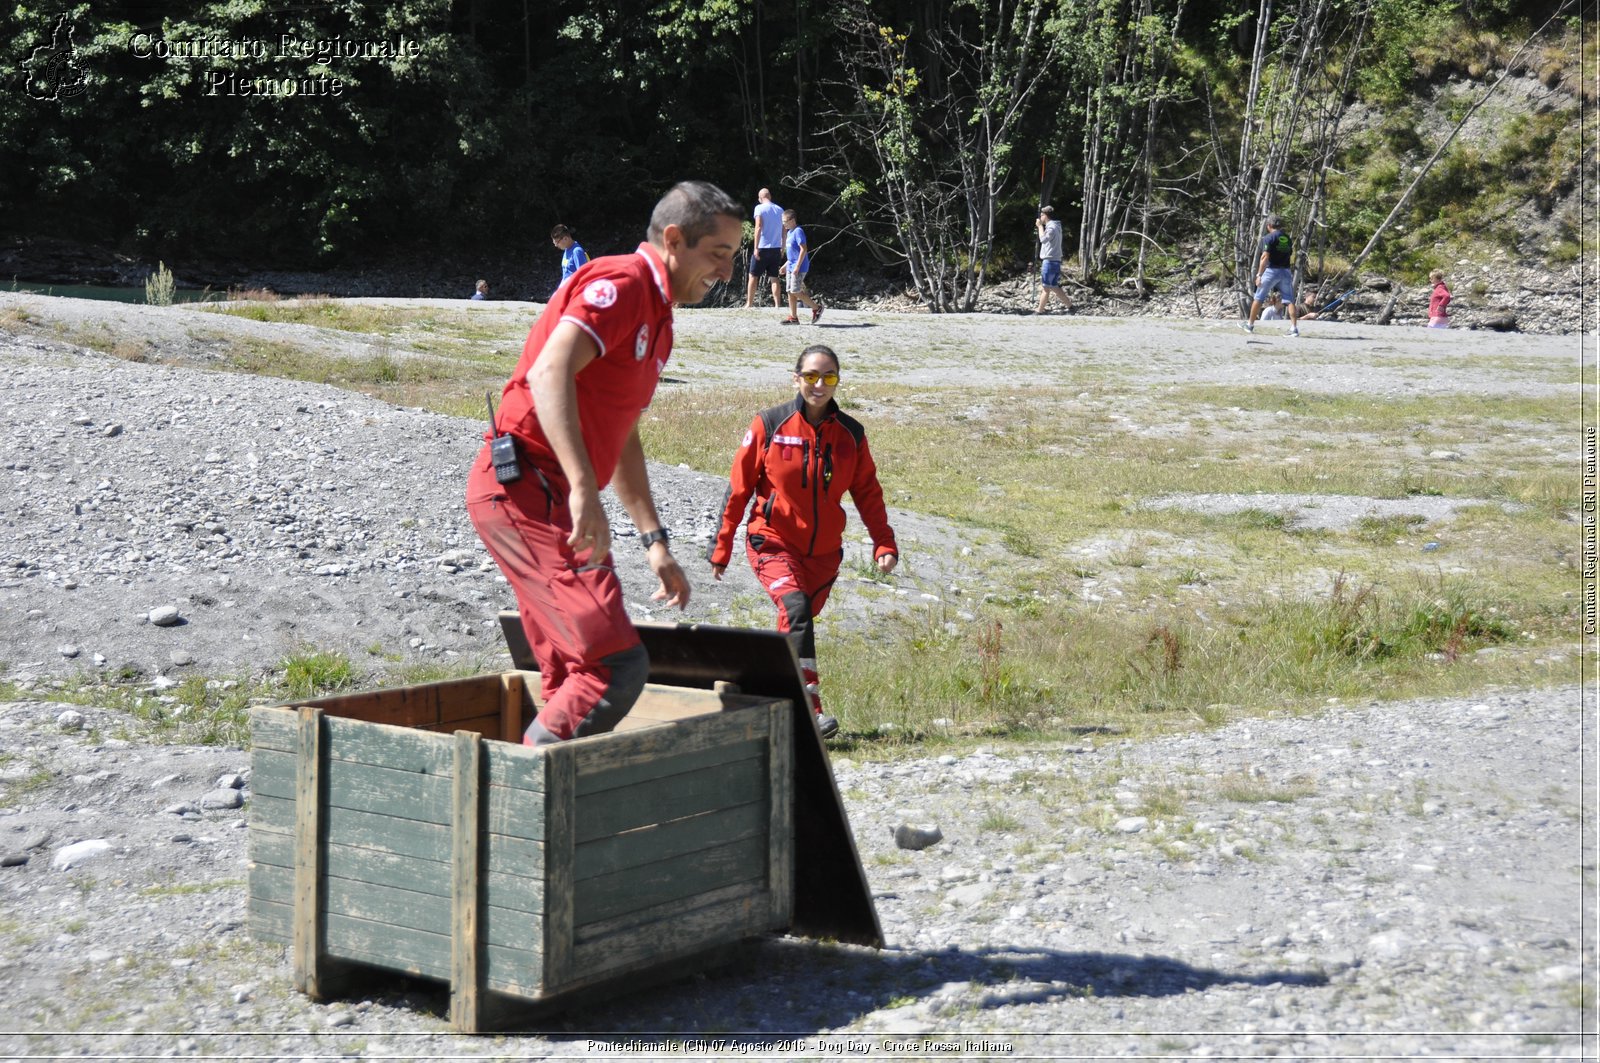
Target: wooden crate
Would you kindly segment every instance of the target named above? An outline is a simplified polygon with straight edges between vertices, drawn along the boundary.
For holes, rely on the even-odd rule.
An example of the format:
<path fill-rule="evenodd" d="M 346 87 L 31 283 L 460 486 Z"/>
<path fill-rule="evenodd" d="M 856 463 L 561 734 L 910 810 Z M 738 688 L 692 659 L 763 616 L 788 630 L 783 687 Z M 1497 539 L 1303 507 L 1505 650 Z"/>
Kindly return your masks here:
<path fill-rule="evenodd" d="M 508 1000 L 546 1005 L 621 977 L 681 966 L 688 958 L 790 926 L 793 907 L 792 707 L 787 700 L 650 685 L 618 732 L 538 748 L 512 743 L 536 710 L 537 674 L 510 673 L 325 699 L 298 706 L 254 709 L 248 924 L 255 937 L 291 945 L 296 986 L 317 1000 L 339 995 L 364 966 L 449 982 L 452 1025 L 467 1032 L 495 1025 Z"/>

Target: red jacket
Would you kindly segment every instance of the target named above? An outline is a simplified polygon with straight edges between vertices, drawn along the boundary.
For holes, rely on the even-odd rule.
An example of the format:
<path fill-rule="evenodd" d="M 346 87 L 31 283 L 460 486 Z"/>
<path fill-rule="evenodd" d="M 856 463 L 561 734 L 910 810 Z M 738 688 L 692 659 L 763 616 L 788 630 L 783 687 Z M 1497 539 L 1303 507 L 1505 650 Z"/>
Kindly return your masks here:
<path fill-rule="evenodd" d="M 804 556 L 821 556 L 841 550 L 846 518 L 841 499 L 848 491 L 872 538 L 875 557 L 899 554 L 863 426 L 831 402 L 823 421 L 814 427 L 805 419 L 803 399 L 798 396 L 791 402 L 765 410 L 754 418 L 734 459 L 718 533 L 707 554 L 711 563 L 725 566 L 730 562 L 735 532 L 754 496 L 755 504 L 746 529 L 747 537 L 758 537 L 788 552 Z"/>
<path fill-rule="evenodd" d="M 1440 318 L 1448 316 L 1448 306 L 1453 296 L 1442 281 L 1435 285 L 1430 297 L 1429 318 Z"/>

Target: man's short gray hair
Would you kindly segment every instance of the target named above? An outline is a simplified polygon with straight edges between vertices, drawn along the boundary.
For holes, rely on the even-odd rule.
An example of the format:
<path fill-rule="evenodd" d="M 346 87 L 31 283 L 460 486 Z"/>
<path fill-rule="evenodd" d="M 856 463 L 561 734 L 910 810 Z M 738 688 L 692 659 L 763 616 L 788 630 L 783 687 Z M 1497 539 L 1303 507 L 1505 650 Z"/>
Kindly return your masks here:
<path fill-rule="evenodd" d="M 676 225 L 681 229 L 689 245 L 693 246 L 716 229 L 716 220 L 720 215 L 742 220 L 742 212 L 738 204 L 724 191 L 711 183 L 702 181 L 683 181 L 674 186 L 656 205 L 652 214 L 647 234 L 649 241 L 659 246 L 667 226 Z"/>
<path fill-rule="evenodd" d="M 1281 216 L 1277 214 L 1272 214 L 1267 219 L 1267 225 L 1269 229 L 1277 230 L 1283 228 L 1283 220 Z"/>

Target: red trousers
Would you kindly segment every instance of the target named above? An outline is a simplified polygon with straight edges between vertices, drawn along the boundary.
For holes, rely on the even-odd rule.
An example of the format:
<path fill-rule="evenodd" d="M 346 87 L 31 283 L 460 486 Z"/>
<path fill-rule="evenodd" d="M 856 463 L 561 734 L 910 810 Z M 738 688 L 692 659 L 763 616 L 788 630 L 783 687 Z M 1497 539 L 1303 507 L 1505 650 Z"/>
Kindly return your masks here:
<path fill-rule="evenodd" d="M 476 530 L 515 593 L 524 630 L 540 668 L 543 705 L 535 723 L 557 739 L 611 730 L 632 706 L 642 688 L 648 664 L 637 633 L 625 610 L 622 591 L 608 556 L 597 560 L 574 552 L 567 542 L 572 530 L 564 492 L 547 490 L 532 466 L 524 460 L 522 479 L 508 485 L 496 483 L 486 448 L 478 456 L 468 480 L 467 509 Z"/>
<path fill-rule="evenodd" d="M 803 556 L 776 548 L 766 541 L 753 545 L 747 540 L 747 554 L 755 574 L 777 607 L 778 630 L 788 635 L 808 684 L 815 688 L 817 676 L 814 618 L 820 614 L 828 598 L 842 562 L 843 550 L 820 556 Z M 814 697 L 812 707 L 817 708 L 821 703 Z"/>

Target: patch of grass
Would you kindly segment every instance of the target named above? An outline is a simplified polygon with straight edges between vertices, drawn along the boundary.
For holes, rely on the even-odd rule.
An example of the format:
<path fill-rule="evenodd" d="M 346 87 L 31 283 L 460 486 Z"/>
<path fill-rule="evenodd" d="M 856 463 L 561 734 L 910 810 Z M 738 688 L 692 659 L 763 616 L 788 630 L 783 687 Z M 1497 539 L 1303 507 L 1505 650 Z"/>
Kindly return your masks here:
<path fill-rule="evenodd" d="M 1208 607 L 1205 621 L 1191 609 L 1173 609 L 1161 623 L 1103 610 L 1079 610 L 1055 603 L 1035 617 L 989 607 L 979 623 L 946 628 L 941 613 L 883 618 L 871 634 L 825 634 L 820 652 L 842 723 L 855 732 L 927 735 L 934 719 L 950 719 L 955 734 L 1069 734 L 1085 726 L 1112 726 L 1135 733 L 1221 719 L 1229 707 L 1314 706 L 1329 697 L 1403 696 L 1399 691 L 1469 689 L 1488 664 L 1473 651 L 1510 641 L 1527 615 L 1511 603 L 1484 599 L 1468 584 L 1433 578 L 1395 589 L 1338 576 L 1325 596 Z"/>
<path fill-rule="evenodd" d="M 1414 514 L 1404 514 L 1384 517 L 1362 516 L 1356 523 L 1353 533 L 1356 538 L 1364 542 L 1380 545 L 1389 545 L 1397 540 L 1416 533 L 1428 522 L 1425 516 Z"/>
<path fill-rule="evenodd" d="M 1020 830 L 1023 826 L 1022 821 L 1004 809 L 989 809 L 979 822 L 978 826 L 981 831 L 988 833 L 1008 833 Z"/>
<path fill-rule="evenodd" d="M 144 887 L 139 892 L 140 896 L 152 897 L 189 896 L 242 888 L 245 884 L 243 879 L 224 879 L 212 881 L 193 883 L 182 883 Z"/>
<path fill-rule="evenodd" d="M 36 765 L 25 775 L 0 783 L 0 807 L 14 807 L 24 802 L 25 798 L 47 787 L 54 780 L 55 775 L 43 766 Z"/>
<path fill-rule="evenodd" d="M 307 699 L 349 688 L 357 675 L 349 659 L 340 653 L 306 648 L 285 658 L 281 663 L 284 688 L 292 699 Z"/>
<path fill-rule="evenodd" d="M 1274 780 L 1246 773 L 1233 773 L 1221 779 L 1216 788 L 1216 796 L 1223 800 L 1238 803 L 1289 803 L 1310 796 L 1317 791 L 1313 781 L 1301 775 L 1288 780 Z"/>

